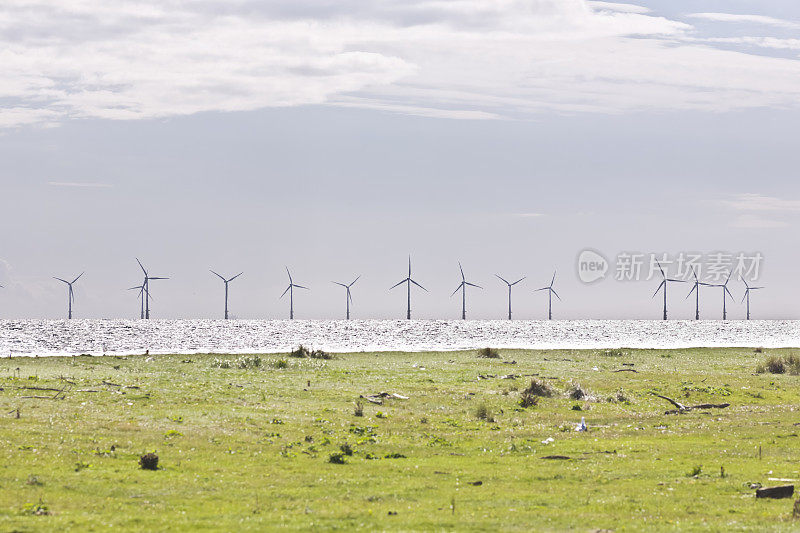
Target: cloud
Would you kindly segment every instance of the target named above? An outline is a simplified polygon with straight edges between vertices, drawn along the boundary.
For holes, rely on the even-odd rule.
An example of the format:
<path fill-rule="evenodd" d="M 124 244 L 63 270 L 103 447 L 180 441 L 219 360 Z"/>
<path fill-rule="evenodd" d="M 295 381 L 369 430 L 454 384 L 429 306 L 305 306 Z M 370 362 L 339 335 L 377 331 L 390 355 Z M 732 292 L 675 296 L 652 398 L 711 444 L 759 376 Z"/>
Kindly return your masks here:
<path fill-rule="evenodd" d="M 753 107 L 788 107 L 800 104 L 800 61 L 720 49 L 711 42 L 700 43 L 689 24 L 651 14 L 646 8 L 631 4 L 577 0 L 352 0 L 309 2 L 256 0 L 172 2 L 137 0 L 120 4 L 101 0 L 6 0 L 0 4 L 0 97 L 0 128 L 91 118 L 126 120 L 186 115 L 206 111 L 244 111 L 262 108 L 316 104 L 372 108 L 426 116 L 475 119 L 524 118 L 543 112 L 572 113 L 616 113 L 656 109 L 726 110 Z"/>
<path fill-rule="evenodd" d="M 792 39 L 769 37 L 761 37 L 746 36 L 742 37 L 710 38 L 701 39 L 702 42 L 741 45 L 753 46 L 777 50 L 800 50 L 800 39 Z"/>
<path fill-rule="evenodd" d="M 588 5 L 596 9 L 603 10 L 618 11 L 622 12 L 644 14 L 652 11 L 648 8 L 637 5 L 625 3 L 617 3 L 594 0 L 588 0 Z"/>
<path fill-rule="evenodd" d="M 111 184 L 91 182 L 56 182 L 52 181 L 47 183 L 49 184 L 47 185 L 59 187 L 84 188 L 110 188 L 113 186 Z"/>
<path fill-rule="evenodd" d="M 800 200 L 792 200 L 766 196 L 750 193 L 737 194 L 731 199 L 722 200 L 723 205 L 731 209 L 741 211 L 800 212 Z"/>
<path fill-rule="evenodd" d="M 758 215 L 753 215 L 750 214 L 746 215 L 742 215 L 736 218 L 731 224 L 732 227 L 747 229 L 767 229 L 788 227 L 790 225 L 787 222 L 778 220 L 764 218 Z"/>
<path fill-rule="evenodd" d="M 785 28 L 796 29 L 800 28 L 800 23 L 772 17 L 759 15 L 745 14 L 713 13 L 693 13 L 686 16 L 693 18 L 717 22 L 743 23 L 758 24 Z"/>
<path fill-rule="evenodd" d="M 514 214 L 515 217 L 524 218 L 537 218 L 546 216 L 545 214 L 532 212 L 533 213 L 522 213 Z"/>

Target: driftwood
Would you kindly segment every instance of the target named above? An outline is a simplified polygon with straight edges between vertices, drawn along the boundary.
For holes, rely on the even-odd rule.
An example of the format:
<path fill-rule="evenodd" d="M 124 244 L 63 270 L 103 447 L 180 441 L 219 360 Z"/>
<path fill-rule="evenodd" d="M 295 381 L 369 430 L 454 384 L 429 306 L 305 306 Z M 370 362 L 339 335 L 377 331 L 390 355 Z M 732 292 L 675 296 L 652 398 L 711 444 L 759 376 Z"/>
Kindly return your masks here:
<path fill-rule="evenodd" d="M 613 372 L 617 373 L 622 372 L 629 372 L 638 373 L 638 371 L 632 368 L 624 368 L 622 369 L 614 370 Z"/>
<path fill-rule="evenodd" d="M 543 456 L 542 459 L 549 460 L 567 460 L 571 459 L 570 457 L 562 455 L 551 455 L 547 456 Z"/>
<path fill-rule="evenodd" d="M 794 485 L 786 485 L 782 486 L 761 488 L 756 491 L 756 498 L 766 498 L 779 499 L 792 497 L 794 493 Z"/>
<path fill-rule="evenodd" d="M 666 400 L 677 408 L 676 410 L 670 410 L 665 412 L 665 414 L 678 414 L 688 412 L 694 410 L 698 410 L 716 408 L 721 409 L 729 407 L 730 403 L 716 404 L 703 404 L 691 406 L 686 406 L 668 397 L 654 393 L 650 393 L 659 398 Z"/>
<path fill-rule="evenodd" d="M 118 387 L 122 387 L 120 386 L 122 385 L 113 383 L 104 380 L 100 383 L 107 386 Z"/>
<path fill-rule="evenodd" d="M 409 397 L 394 393 L 381 392 L 377 394 L 363 395 L 359 395 L 360 398 L 365 399 L 371 403 L 379 405 L 383 405 L 383 399 L 391 399 L 408 400 Z"/>
<path fill-rule="evenodd" d="M 28 390 L 47 391 L 60 392 L 64 389 L 51 388 L 45 387 L 27 386 L 23 386 L 19 388 L 21 389 Z"/>

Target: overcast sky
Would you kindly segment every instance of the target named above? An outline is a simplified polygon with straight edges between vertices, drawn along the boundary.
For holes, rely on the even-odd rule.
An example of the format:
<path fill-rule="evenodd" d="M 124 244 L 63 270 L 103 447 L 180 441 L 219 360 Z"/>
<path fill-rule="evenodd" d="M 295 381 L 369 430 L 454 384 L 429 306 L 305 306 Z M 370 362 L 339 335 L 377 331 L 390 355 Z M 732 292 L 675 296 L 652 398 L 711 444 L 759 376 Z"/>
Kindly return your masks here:
<path fill-rule="evenodd" d="M 793 0 L 644 0 L 633 4 L 574 0 L 349 0 L 195 1 L 6 0 L 0 4 L 0 280 L 0 318 L 57 318 L 66 315 L 67 290 L 54 276 L 71 279 L 86 270 L 76 287 L 75 317 L 137 317 L 136 294 L 126 288 L 141 283 L 137 255 L 154 274 L 172 279 L 152 283 L 154 318 L 220 317 L 224 286 L 208 269 L 230 276 L 245 271 L 231 286 L 230 313 L 243 319 L 288 317 L 285 264 L 309 290 L 294 295 L 297 318 L 335 318 L 344 314 L 344 290 L 330 282 L 362 277 L 353 289 L 355 318 L 399 318 L 405 315 L 405 290 L 388 288 L 405 277 L 407 256 L 413 256 L 414 278 L 430 291 L 415 291 L 413 305 L 416 318 L 459 318 L 460 300 L 450 295 L 460 281 L 458 260 L 471 281 L 484 286 L 469 293 L 468 312 L 471 318 L 504 318 L 507 292 L 495 274 L 508 278 L 528 277 L 514 292 L 515 318 L 545 318 L 546 294 L 532 291 L 548 284 L 557 268 L 555 318 L 660 318 L 656 278 L 624 282 L 613 279 L 618 253 L 741 253 L 763 255 L 753 302 L 754 318 L 800 318 L 797 231 L 800 226 L 800 140 L 800 4 Z M 577 278 L 577 255 L 586 247 L 601 252 L 611 263 L 607 278 L 588 285 Z M 671 318 L 693 318 L 689 286 L 670 285 Z M 702 292 L 703 316 L 721 318 L 721 288 Z M 743 318 L 742 282 L 731 280 L 730 317 Z"/>

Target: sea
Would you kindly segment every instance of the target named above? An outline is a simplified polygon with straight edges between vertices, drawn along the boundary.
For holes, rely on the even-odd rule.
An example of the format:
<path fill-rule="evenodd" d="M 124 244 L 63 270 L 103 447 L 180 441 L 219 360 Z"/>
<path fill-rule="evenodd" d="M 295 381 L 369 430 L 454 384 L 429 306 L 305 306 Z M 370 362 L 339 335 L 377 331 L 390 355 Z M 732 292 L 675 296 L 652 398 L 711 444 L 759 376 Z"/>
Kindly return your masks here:
<path fill-rule="evenodd" d="M 0 320 L 0 357 L 96 355 L 228 353 L 245 354 L 286 352 L 301 344 L 310 348 L 336 352 L 387 351 L 443 351 L 482 348 L 565 349 L 725 347 L 800 347 L 800 321 L 757 320 L 745 321 L 562 320 L 556 321 L 456 320 L 179 320 L 78 320 Z"/>

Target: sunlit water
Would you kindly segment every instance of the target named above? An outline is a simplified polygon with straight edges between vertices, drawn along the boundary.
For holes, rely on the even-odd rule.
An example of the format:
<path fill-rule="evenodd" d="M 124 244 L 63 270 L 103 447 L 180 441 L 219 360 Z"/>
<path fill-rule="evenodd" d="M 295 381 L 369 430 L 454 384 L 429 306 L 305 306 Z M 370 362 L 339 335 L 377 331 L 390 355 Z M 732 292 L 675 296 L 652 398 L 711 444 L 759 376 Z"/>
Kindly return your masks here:
<path fill-rule="evenodd" d="M 505 348 L 606 348 L 763 347 L 800 347 L 800 321 L 749 321 L 594 321 L 408 321 L 356 320 L 350 321 L 222 320 L 26 320 L 12 321 L 0 321 L 0 356 L 43 356 L 89 354 L 93 355 L 142 353 L 147 350 L 152 354 L 177 353 L 270 353 L 286 351 L 300 344 L 325 350 L 344 352 L 367 351 L 437 351 L 488 347 Z"/>

